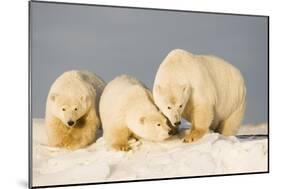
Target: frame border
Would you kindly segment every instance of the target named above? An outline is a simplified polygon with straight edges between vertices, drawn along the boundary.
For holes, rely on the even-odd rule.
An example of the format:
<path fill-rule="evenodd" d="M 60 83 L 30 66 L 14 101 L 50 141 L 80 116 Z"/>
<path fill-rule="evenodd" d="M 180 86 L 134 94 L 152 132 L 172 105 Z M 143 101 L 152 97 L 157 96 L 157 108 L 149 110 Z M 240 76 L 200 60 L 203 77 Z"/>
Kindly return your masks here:
<path fill-rule="evenodd" d="M 220 12 L 198 11 L 186 10 L 168 9 L 141 7 L 122 6 L 112 5 L 93 4 L 83 3 L 61 2 L 53 1 L 29 0 L 28 3 L 28 188 L 47 188 L 60 187 L 79 186 L 92 185 L 105 184 L 124 183 L 139 182 L 150 181 L 173 180 L 179 179 L 202 178 L 214 177 L 233 176 L 246 175 L 259 174 L 263 174 L 270 173 L 270 97 L 270 76 L 269 78 L 270 70 L 270 16 L 266 15 L 245 14 L 233 13 Z M 239 173 L 223 174 L 204 175 L 196 176 L 186 176 L 176 177 L 158 178 L 146 179 L 124 180 L 116 181 L 98 182 L 84 183 L 70 184 L 52 185 L 32 186 L 33 176 L 33 165 L 32 167 L 33 160 L 32 156 L 33 152 L 32 147 L 33 136 L 32 127 L 33 126 L 32 119 L 32 75 L 31 71 L 32 67 L 32 53 L 31 48 L 32 26 L 31 3 L 56 4 L 66 5 L 87 6 L 103 7 L 116 8 L 122 8 L 142 10 L 166 11 L 173 12 L 196 13 L 219 15 L 246 16 L 251 17 L 261 17 L 266 18 L 267 26 L 267 59 L 268 77 L 267 100 L 268 106 L 267 119 L 268 134 L 267 136 L 268 140 L 267 145 L 268 149 L 267 170 L 268 171 Z"/>
<path fill-rule="evenodd" d="M 31 35 L 32 37 L 31 30 L 32 26 L 31 25 L 31 1 L 29 1 L 28 4 L 28 188 L 33 188 L 32 184 L 33 182 L 32 183 L 33 174 L 32 176 L 33 168 L 32 164 L 33 162 L 33 158 L 32 153 L 33 155 L 32 144 L 33 139 L 32 126 L 33 128 L 32 119 L 32 104 L 31 106 L 32 98 L 32 90 L 31 65 Z"/>

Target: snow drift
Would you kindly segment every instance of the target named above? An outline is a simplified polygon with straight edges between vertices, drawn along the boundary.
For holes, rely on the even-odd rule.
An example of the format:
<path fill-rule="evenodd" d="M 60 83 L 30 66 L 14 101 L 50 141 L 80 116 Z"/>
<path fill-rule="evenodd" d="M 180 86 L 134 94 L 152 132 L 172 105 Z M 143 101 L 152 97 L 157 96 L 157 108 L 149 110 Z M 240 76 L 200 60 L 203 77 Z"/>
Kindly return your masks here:
<path fill-rule="evenodd" d="M 99 137 L 95 143 L 86 148 L 75 151 L 70 151 L 46 146 L 47 138 L 43 119 L 33 119 L 33 186 L 53 185 L 83 183 L 144 179 L 193 176 L 236 173 L 257 172 L 262 172 L 267 171 L 268 145 L 267 137 L 225 137 L 216 133 L 209 133 L 197 142 L 189 144 L 183 143 L 179 136 L 175 136 L 169 140 L 159 143 L 131 140 L 130 143 L 132 150 L 128 152 L 118 152 L 111 149 L 106 145 L 102 137 Z M 263 134 L 267 134 L 267 124 L 255 126 L 243 126 L 240 130 L 239 135 Z"/>

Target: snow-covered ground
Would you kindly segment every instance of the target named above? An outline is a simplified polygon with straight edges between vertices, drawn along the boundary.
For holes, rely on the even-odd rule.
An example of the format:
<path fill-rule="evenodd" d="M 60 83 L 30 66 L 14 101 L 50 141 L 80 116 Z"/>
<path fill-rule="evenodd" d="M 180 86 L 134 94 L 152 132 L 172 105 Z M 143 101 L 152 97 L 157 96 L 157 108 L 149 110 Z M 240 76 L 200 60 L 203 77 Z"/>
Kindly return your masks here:
<path fill-rule="evenodd" d="M 118 152 L 111 149 L 106 145 L 102 137 L 98 138 L 97 142 L 86 148 L 75 151 L 70 151 L 46 146 L 47 138 L 43 119 L 33 119 L 33 186 L 52 185 L 82 183 L 88 183 L 127 180 L 191 176 L 237 173 L 254 172 L 267 171 L 268 145 L 267 137 L 224 137 L 216 133 L 210 133 L 197 142 L 189 144 L 183 143 L 178 135 L 164 142 L 158 143 L 143 141 L 137 141 L 131 140 L 132 151 L 126 152 Z M 245 125 L 239 130 L 239 135 L 263 134 L 267 134 L 267 124 L 259 125 Z"/>

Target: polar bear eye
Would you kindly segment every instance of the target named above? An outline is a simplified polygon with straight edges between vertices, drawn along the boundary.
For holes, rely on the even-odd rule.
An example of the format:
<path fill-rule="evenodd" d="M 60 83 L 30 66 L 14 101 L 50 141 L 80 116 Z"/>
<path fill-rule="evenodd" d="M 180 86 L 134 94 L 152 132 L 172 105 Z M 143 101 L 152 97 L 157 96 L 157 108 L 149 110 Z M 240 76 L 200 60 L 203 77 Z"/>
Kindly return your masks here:
<path fill-rule="evenodd" d="M 77 111 L 79 109 L 76 108 L 73 110 Z"/>
<path fill-rule="evenodd" d="M 171 109 L 171 107 L 169 106 L 166 108 Z"/>
<path fill-rule="evenodd" d="M 62 107 L 62 111 L 65 111 L 67 109 L 63 108 Z"/>
<path fill-rule="evenodd" d="M 182 104 L 178 107 L 182 108 L 183 105 Z"/>
<path fill-rule="evenodd" d="M 158 122 L 157 126 L 161 126 L 160 122 L 159 124 Z"/>

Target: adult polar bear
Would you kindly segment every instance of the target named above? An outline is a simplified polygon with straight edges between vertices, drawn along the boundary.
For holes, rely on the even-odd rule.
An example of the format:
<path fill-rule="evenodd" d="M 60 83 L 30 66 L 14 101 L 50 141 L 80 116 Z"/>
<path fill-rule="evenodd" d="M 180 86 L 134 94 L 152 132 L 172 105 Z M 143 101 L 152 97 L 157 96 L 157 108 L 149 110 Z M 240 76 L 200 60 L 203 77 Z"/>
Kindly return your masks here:
<path fill-rule="evenodd" d="M 156 104 L 160 109 L 168 118 L 174 126 L 179 125 L 182 117 L 192 123 L 191 131 L 185 135 L 185 142 L 192 142 L 197 140 L 203 136 L 210 128 L 226 136 L 235 135 L 239 129 L 244 113 L 246 105 L 246 90 L 243 78 L 239 70 L 222 59 L 211 55 L 195 55 L 184 50 L 176 49 L 170 52 L 161 64 L 156 75 L 153 88 L 153 97 Z"/>
<path fill-rule="evenodd" d="M 128 140 L 130 136 L 138 137 L 153 141 L 161 141 L 169 137 L 169 134 L 171 130 L 167 119 L 158 109 L 154 103 L 151 92 L 141 83 L 137 80 L 127 75 L 122 75 L 117 77 L 108 83 L 103 92 L 100 101 L 100 113 L 103 129 L 103 135 L 105 140 L 109 145 L 117 150 L 125 151 L 129 150 Z"/>
<path fill-rule="evenodd" d="M 63 73 L 62 75 L 58 77 L 51 87 L 47 98 L 46 109 L 46 123 L 49 145 L 71 149 L 73 150 L 84 147 L 94 142 L 96 135 L 96 129 L 100 126 L 100 122 L 98 108 L 99 100 L 105 84 L 103 80 L 96 75 L 86 71 L 78 71 L 74 70 Z"/>

